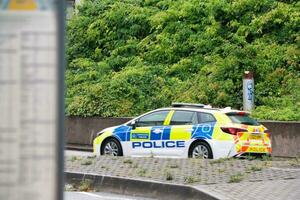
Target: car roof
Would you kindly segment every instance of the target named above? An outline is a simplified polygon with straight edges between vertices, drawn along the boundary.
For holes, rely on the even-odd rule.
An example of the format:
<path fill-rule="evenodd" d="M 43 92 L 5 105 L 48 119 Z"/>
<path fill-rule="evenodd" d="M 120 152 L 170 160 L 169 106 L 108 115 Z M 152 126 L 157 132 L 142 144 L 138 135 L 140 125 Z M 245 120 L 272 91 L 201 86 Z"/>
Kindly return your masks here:
<path fill-rule="evenodd" d="M 198 108 L 182 107 L 164 107 L 166 108 L 161 108 L 153 110 L 154 111 L 169 110 L 175 110 L 190 111 L 204 112 L 208 113 L 212 113 L 212 114 L 219 111 L 219 109 L 210 109 Z"/>
<path fill-rule="evenodd" d="M 249 112 L 244 111 L 234 110 L 229 107 L 223 108 L 224 109 L 218 108 L 209 108 L 191 107 L 163 107 L 165 108 L 160 108 L 153 110 L 149 111 L 138 116 L 127 122 L 125 123 L 127 124 L 141 117 L 154 112 L 166 110 L 175 110 L 192 111 L 201 112 L 213 114 L 216 113 L 221 113 L 225 114 L 230 113 L 234 113 L 243 112 L 249 114 Z"/>
<path fill-rule="evenodd" d="M 208 108 L 186 107 L 166 107 L 164 108 L 159 108 L 149 112 L 151 112 L 155 111 L 168 110 L 178 110 L 191 111 L 202 112 L 214 114 L 215 113 L 223 113 L 225 114 L 230 113 L 234 113 L 243 112 L 248 114 L 250 113 L 246 111 L 242 111 L 229 108 L 231 107 L 221 108 Z"/>

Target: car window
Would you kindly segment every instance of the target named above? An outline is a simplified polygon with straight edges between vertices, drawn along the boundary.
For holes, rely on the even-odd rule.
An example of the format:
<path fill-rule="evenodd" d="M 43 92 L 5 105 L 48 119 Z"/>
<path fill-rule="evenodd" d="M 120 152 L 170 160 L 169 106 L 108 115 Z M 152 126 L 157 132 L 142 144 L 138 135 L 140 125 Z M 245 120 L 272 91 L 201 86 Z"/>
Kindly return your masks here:
<path fill-rule="evenodd" d="M 239 114 L 241 113 L 228 113 L 227 115 L 231 120 L 234 123 L 249 125 L 256 125 L 254 126 L 260 125 L 257 121 L 250 117 L 249 116 L 248 114 L 243 113 Z"/>
<path fill-rule="evenodd" d="M 216 122 L 216 120 L 214 116 L 212 114 L 208 113 L 198 112 L 198 117 L 199 123 L 203 123 Z"/>
<path fill-rule="evenodd" d="M 159 111 L 152 113 L 149 114 L 142 117 L 138 119 L 137 124 L 138 127 L 155 126 L 160 126 L 164 124 L 164 121 L 169 112 L 168 110 L 164 111 Z"/>
<path fill-rule="evenodd" d="M 171 120 L 170 125 L 188 125 L 197 124 L 198 121 L 196 112 L 188 111 L 175 111 L 173 115 Z"/>

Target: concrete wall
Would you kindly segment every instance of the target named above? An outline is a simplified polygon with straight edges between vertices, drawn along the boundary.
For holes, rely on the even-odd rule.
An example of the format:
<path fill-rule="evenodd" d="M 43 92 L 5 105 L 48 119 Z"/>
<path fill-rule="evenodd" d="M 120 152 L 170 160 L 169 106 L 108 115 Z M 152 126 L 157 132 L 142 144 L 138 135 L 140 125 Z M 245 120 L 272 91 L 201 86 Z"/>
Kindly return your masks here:
<path fill-rule="evenodd" d="M 67 145 L 91 145 L 94 138 L 98 132 L 105 128 L 122 124 L 130 120 L 132 118 L 111 118 L 91 117 L 87 118 L 77 117 L 67 117 L 65 120 L 65 137 Z M 270 131 L 272 136 L 273 154 L 274 156 L 278 156 L 291 157 L 300 155 L 300 122 L 288 122 L 266 121 L 260 122 L 267 127 Z"/>
<path fill-rule="evenodd" d="M 269 129 L 271 133 L 273 154 L 275 156 L 292 157 L 296 156 L 300 156 L 300 122 L 288 122 L 266 121 L 261 121 L 261 123 Z"/>
<path fill-rule="evenodd" d="M 96 136 L 97 133 L 105 128 L 122 124 L 130 120 L 132 118 L 112 118 L 90 117 L 86 118 L 82 117 L 66 117 L 65 120 L 65 139 L 67 144 L 68 144 L 91 145 L 93 140 Z"/>

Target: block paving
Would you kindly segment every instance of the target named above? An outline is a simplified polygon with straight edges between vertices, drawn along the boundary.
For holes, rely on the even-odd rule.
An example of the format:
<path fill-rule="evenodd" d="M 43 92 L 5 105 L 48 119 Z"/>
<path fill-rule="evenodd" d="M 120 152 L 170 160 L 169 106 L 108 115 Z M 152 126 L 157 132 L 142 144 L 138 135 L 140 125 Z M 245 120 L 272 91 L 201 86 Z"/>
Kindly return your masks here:
<path fill-rule="evenodd" d="M 300 199 L 300 160 L 296 159 L 274 159 L 267 158 L 250 160 L 248 159 L 225 159 L 213 160 L 191 159 L 152 158 L 128 157 L 117 157 L 103 156 L 99 157 L 89 156 L 69 156 L 65 158 L 65 171 L 71 172 L 90 173 L 102 175 L 113 176 L 171 183 L 191 185 L 214 194 L 222 199 Z"/>

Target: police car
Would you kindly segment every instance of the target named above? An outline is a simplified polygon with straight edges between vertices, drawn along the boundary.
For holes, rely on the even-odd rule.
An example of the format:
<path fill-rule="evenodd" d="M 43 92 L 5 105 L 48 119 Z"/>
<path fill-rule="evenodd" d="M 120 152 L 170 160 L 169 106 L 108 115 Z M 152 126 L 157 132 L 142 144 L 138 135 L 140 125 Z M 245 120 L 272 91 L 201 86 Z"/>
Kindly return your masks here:
<path fill-rule="evenodd" d="M 186 157 L 210 159 L 214 159 L 230 157 L 238 157 L 247 154 L 270 155 L 272 150 L 271 145 L 270 134 L 266 128 L 250 117 L 248 112 L 233 110 L 231 108 L 219 109 L 200 104 L 173 103 L 171 108 L 163 108 L 151 111 L 136 118 L 122 125 L 105 129 L 98 133 L 97 137 L 94 139 L 93 144 L 94 153 L 98 155 L 127 156 L 145 156 L 168 157 Z"/>

